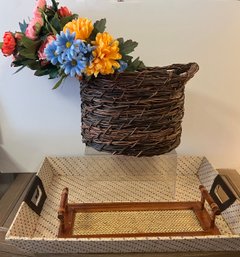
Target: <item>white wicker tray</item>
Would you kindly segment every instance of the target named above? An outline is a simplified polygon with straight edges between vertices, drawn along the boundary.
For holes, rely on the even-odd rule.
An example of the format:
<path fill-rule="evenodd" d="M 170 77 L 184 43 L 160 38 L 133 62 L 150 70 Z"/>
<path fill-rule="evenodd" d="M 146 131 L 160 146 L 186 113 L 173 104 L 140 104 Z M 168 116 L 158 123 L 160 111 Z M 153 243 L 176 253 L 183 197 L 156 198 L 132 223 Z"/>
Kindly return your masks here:
<path fill-rule="evenodd" d="M 171 183 L 166 183 L 170 178 L 168 174 L 171 170 L 176 168 L 176 176 L 175 201 L 194 201 L 199 200 L 199 192 L 198 185 L 203 184 L 209 191 L 217 173 L 205 157 L 179 156 L 165 156 L 146 158 L 102 156 L 87 156 L 83 157 L 46 157 L 37 175 L 40 179 L 46 192 L 47 198 L 43 204 L 43 208 L 39 210 L 39 215 L 35 212 L 24 202 L 22 204 L 6 236 L 6 240 L 27 252 L 44 253 L 104 253 L 137 252 L 212 251 L 233 251 L 240 250 L 240 203 L 238 199 L 216 219 L 216 224 L 222 235 L 212 236 L 178 237 L 159 237 L 93 238 L 57 238 L 59 223 L 57 216 L 62 188 L 68 187 L 71 193 L 69 197 L 69 203 L 131 202 L 148 202 L 173 201 Z M 39 200 L 39 195 L 34 196 Z"/>

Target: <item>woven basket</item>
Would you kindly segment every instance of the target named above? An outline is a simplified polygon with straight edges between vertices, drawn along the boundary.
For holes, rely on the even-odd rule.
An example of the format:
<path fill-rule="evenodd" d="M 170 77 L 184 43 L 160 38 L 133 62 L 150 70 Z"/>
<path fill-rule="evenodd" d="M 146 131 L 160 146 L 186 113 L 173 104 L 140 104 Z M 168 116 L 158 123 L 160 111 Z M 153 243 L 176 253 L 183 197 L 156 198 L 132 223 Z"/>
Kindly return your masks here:
<path fill-rule="evenodd" d="M 182 131 L 181 124 L 184 113 L 184 87 L 187 81 L 192 78 L 200 67 L 195 63 L 187 64 L 175 64 L 164 67 L 150 67 L 140 71 L 134 72 L 125 72 L 114 75 L 102 76 L 86 81 L 81 82 L 82 135 L 83 141 L 86 145 L 95 148 L 96 150 L 110 152 L 114 154 L 119 154 L 135 156 L 151 156 L 166 153 L 177 147 L 180 143 L 181 131 Z"/>

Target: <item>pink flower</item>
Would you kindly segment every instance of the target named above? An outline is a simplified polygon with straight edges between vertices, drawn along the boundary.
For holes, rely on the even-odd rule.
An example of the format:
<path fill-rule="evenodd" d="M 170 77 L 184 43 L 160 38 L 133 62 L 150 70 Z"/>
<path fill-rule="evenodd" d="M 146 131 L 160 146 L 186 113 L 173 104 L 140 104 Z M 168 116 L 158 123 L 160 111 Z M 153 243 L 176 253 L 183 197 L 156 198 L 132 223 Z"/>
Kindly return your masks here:
<path fill-rule="evenodd" d="M 40 30 L 40 29 L 43 25 L 44 22 L 40 10 L 44 10 L 46 6 L 46 0 L 38 0 L 35 7 L 34 12 L 34 16 L 28 25 L 28 26 L 25 33 L 26 36 L 31 39 L 34 40 L 37 38 L 37 35 Z"/>
<path fill-rule="evenodd" d="M 40 10 L 44 10 L 46 6 L 46 0 L 38 0 L 35 7 L 34 12 L 33 12 L 35 17 L 37 16 L 41 16 L 41 14 Z"/>
<path fill-rule="evenodd" d="M 61 17 L 67 17 L 72 15 L 71 11 L 65 6 L 64 7 L 60 7 L 60 9 L 58 9 L 58 15 Z"/>
<path fill-rule="evenodd" d="M 47 46 L 47 45 L 56 39 L 56 37 L 52 35 L 49 35 L 40 47 L 38 51 L 38 56 L 40 60 L 45 60 L 46 58 L 46 54 L 45 56 L 44 50 Z"/>
<path fill-rule="evenodd" d="M 28 26 L 25 33 L 26 36 L 31 39 L 34 40 L 37 38 L 37 35 L 40 29 L 43 25 L 43 20 L 41 16 L 35 16 L 30 22 L 28 25 Z"/>
<path fill-rule="evenodd" d="M 20 40 L 22 39 L 23 35 L 22 33 L 16 32 L 15 35 L 15 39 Z"/>

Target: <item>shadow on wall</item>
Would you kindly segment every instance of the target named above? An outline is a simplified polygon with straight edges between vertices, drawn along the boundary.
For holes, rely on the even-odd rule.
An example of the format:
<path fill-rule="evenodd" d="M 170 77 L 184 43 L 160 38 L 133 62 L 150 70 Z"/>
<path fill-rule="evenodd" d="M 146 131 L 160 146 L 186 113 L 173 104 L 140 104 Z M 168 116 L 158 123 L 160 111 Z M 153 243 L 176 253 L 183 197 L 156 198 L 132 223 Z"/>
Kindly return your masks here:
<path fill-rule="evenodd" d="M 239 166 L 240 163 L 238 155 L 240 151 L 240 110 L 239 105 L 230 104 L 228 101 L 224 102 L 212 97 L 188 90 L 186 93 L 185 114 L 183 122 L 183 130 L 182 141 L 183 143 L 180 148 L 180 151 L 186 153 L 200 155 L 205 155 L 213 160 L 217 165 L 230 166 L 230 165 Z"/>
<path fill-rule="evenodd" d="M 68 101 L 79 103 L 80 95 L 81 81 L 80 81 L 75 78 L 67 77 L 60 86 L 60 87 L 54 90 L 53 89 L 54 93 L 64 98 Z M 50 86 L 54 87 L 54 83 L 57 81 L 51 81 L 51 82 Z"/>
<path fill-rule="evenodd" d="M 15 161 L 4 149 L 2 145 L 0 145 L 0 173 L 19 173 L 24 172 L 23 168 L 18 164 Z"/>
<path fill-rule="evenodd" d="M 18 164 L 15 161 L 8 153 L 4 148 L 4 144 L 1 129 L 1 123 L 0 125 L 0 173 L 18 173 L 23 172 L 23 168 Z M 3 112 L 1 106 L 0 107 L 0 117 L 4 117 L 3 114 Z"/>
<path fill-rule="evenodd" d="M 1 126 L 1 122 L 0 124 L 0 146 L 3 142 L 2 133 Z M 1 110 L 0 113 L 1 115 Z"/>
<path fill-rule="evenodd" d="M 191 92 L 186 92 L 186 102 L 185 109 L 187 113 L 188 118 L 184 121 L 189 129 L 193 128 L 199 123 L 193 121 L 202 121 L 202 127 L 201 131 L 207 133 L 207 134 L 215 132 L 215 135 L 219 135 L 222 133 L 227 133 L 226 135 L 232 136 L 228 132 L 232 132 L 234 128 L 239 127 L 240 123 L 240 107 L 239 110 L 232 105 L 230 105 L 226 102 L 223 102 L 216 98 L 213 98 L 207 95 L 203 95 L 193 91 Z"/>

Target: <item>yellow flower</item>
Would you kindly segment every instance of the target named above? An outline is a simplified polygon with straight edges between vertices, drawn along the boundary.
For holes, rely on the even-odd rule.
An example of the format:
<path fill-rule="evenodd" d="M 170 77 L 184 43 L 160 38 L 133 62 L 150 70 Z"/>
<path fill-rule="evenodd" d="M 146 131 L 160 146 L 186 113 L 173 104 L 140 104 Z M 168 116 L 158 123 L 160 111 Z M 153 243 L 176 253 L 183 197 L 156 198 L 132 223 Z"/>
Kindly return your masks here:
<path fill-rule="evenodd" d="M 63 30 L 65 33 L 68 28 L 71 33 L 75 32 L 76 34 L 75 39 L 78 39 L 85 40 L 89 37 L 92 32 L 93 28 L 92 22 L 86 18 L 79 18 L 74 20 L 73 19 L 70 23 L 69 21 L 64 27 Z"/>
<path fill-rule="evenodd" d="M 122 58 L 121 54 L 119 52 L 119 46 L 118 48 L 119 43 L 116 39 L 115 41 L 110 34 L 106 32 L 102 33 L 98 33 L 95 40 L 91 43 L 96 46 L 96 48 L 93 52 L 93 56 L 94 58 L 90 65 L 86 68 L 86 74 L 90 76 L 90 75 L 94 74 L 95 78 L 99 73 L 103 75 L 112 74 L 114 73 L 114 68 L 118 69 L 120 66 L 119 62 L 115 61 Z"/>

